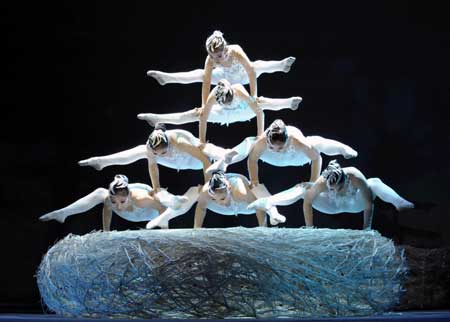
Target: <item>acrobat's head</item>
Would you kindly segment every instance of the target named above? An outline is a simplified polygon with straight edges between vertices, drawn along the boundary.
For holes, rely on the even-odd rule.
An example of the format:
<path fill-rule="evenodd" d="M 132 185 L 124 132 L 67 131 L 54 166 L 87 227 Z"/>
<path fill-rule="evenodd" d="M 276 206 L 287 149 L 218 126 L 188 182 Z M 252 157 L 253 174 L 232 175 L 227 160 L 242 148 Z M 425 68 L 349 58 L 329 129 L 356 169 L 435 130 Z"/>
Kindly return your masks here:
<path fill-rule="evenodd" d="M 230 185 L 223 171 L 214 171 L 209 182 L 208 194 L 211 196 L 214 201 L 222 205 L 229 205 L 231 198 L 231 194 Z"/>
<path fill-rule="evenodd" d="M 234 92 L 232 87 L 229 81 L 225 79 L 221 79 L 217 84 L 215 88 L 215 97 L 217 102 L 221 105 L 227 105 L 231 103 L 233 99 L 234 95 Z"/>
<path fill-rule="evenodd" d="M 162 156 L 166 155 L 169 147 L 169 140 L 166 133 L 166 129 L 164 124 L 160 123 L 156 124 L 154 131 L 150 134 L 146 144 L 148 150 L 149 150 L 156 156 Z"/>
<path fill-rule="evenodd" d="M 220 63 L 227 59 L 227 43 L 223 36 L 222 32 L 221 32 L 217 30 L 213 32 L 213 33 L 206 41 L 206 49 L 208 54 L 215 62 Z"/>
<path fill-rule="evenodd" d="M 287 129 L 285 123 L 280 119 L 273 121 L 266 131 L 266 140 L 268 148 L 276 152 L 283 150 L 286 145 L 288 137 Z"/>
<path fill-rule="evenodd" d="M 325 170 L 321 174 L 324 179 L 329 190 L 338 192 L 342 190 L 347 180 L 347 176 L 344 171 L 336 160 L 331 160 Z"/>
<path fill-rule="evenodd" d="M 130 196 L 130 192 L 128 186 L 128 178 L 124 175 L 119 175 L 115 176 L 113 181 L 109 184 L 109 198 L 113 206 L 119 210 L 124 210 L 129 206 Z"/>

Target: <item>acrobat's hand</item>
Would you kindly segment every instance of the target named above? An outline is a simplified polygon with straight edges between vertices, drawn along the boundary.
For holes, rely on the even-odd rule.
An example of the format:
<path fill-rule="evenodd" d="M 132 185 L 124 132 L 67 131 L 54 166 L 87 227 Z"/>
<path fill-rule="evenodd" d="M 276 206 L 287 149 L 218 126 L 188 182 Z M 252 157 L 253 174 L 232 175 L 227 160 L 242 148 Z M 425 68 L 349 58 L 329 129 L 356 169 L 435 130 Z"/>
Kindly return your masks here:
<path fill-rule="evenodd" d="M 38 218 L 40 219 L 38 220 L 45 221 L 55 220 L 61 223 L 64 223 L 66 216 L 62 211 L 57 210 L 44 215 Z"/>
<path fill-rule="evenodd" d="M 100 159 L 98 157 L 94 157 L 92 158 L 91 158 L 79 161 L 78 164 L 81 166 L 90 166 L 99 171 L 101 171 L 102 170 L 104 166 L 101 163 Z"/>

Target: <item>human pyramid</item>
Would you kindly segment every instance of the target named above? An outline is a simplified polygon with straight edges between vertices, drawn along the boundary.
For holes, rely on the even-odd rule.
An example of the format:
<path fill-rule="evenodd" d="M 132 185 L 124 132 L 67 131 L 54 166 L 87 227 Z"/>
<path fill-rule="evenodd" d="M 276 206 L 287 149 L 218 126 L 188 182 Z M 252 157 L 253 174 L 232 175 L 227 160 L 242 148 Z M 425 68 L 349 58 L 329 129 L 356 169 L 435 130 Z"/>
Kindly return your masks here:
<path fill-rule="evenodd" d="M 140 183 L 129 183 L 126 176 L 117 174 L 108 189 L 100 188 L 64 208 L 51 212 L 40 217 L 42 221 L 55 220 L 63 223 L 68 216 L 85 212 L 99 204 L 103 204 L 103 231 L 110 231 L 112 212 L 127 220 L 136 222 L 148 221 L 146 228 L 168 228 L 170 220 L 187 212 L 196 203 L 194 228 L 202 227 L 207 209 L 222 215 L 256 214 L 259 226 L 267 226 L 266 213 L 269 217 L 271 226 L 286 222 L 286 218 L 278 212 L 276 205 L 289 205 L 303 198 L 303 210 L 306 226 L 313 226 L 313 207 L 325 215 L 346 212 L 364 214 L 363 229 L 370 229 L 373 215 L 373 202 L 376 197 L 394 205 L 398 210 L 415 207 L 412 203 L 404 199 L 378 178 L 367 179 L 359 170 L 353 167 L 342 168 L 336 160 L 331 161 L 321 174 L 322 161 L 321 154 L 332 156 L 338 155 L 347 159 L 357 157 L 357 152 L 345 144 L 318 136 L 304 136 L 300 129 L 286 124 L 279 118 L 264 130 L 264 110 L 297 109 L 302 97 L 278 98 L 257 97 L 257 77 L 264 73 L 288 72 L 296 58 L 289 57 L 279 61 L 250 61 L 240 46 L 227 44 L 221 32 L 216 30 L 206 41 L 207 56 L 204 69 L 175 73 L 152 71 L 146 72 L 161 84 L 202 82 L 202 106 L 185 112 L 165 114 L 139 114 L 138 118 L 146 121 L 155 127 L 145 144 L 114 154 L 79 161 L 80 166 L 91 166 L 98 170 L 111 165 L 123 165 L 132 163 L 140 159 L 147 159 L 149 172 L 152 186 Z M 260 159 L 274 166 L 301 166 L 311 162 L 311 179 L 272 196 L 258 177 L 258 163 Z M 246 138 L 234 148 L 226 149 L 206 141 L 207 122 L 226 124 L 251 120 L 256 116 L 257 136 Z M 159 165 L 179 170 L 188 169 L 203 169 L 205 184 L 189 188 L 183 195 L 176 196 L 161 188 L 159 180 Z M 187 131 L 180 129 L 165 130 L 165 124 L 185 124 L 199 121 L 199 139 Z M 225 172 L 228 165 L 247 159 L 249 179 L 244 175 Z M 245 83 L 249 85 L 250 93 L 243 87 Z M 211 91 L 211 84 L 216 85 Z"/>

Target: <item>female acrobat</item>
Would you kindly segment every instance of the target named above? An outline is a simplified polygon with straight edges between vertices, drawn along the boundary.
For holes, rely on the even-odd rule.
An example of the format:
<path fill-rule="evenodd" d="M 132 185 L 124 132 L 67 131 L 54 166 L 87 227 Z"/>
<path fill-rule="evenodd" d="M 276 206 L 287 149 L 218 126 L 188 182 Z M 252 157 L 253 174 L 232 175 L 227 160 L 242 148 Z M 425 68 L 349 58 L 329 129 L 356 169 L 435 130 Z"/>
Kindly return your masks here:
<path fill-rule="evenodd" d="M 336 160 L 332 160 L 319 178 L 314 182 L 308 182 L 299 184 L 289 189 L 269 197 L 261 198 L 249 205 L 249 209 L 259 209 L 261 210 L 270 209 L 274 206 L 281 205 L 289 205 L 300 199 L 304 199 L 303 206 L 304 217 L 306 226 L 313 226 L 313 208 L 325 214 L 334 214 L 346 212 L 351 213 L 355 213 L 364 212 L 364 220 L 363 229 L 371 229 L 373 213 L 373 202 L 376 197 L 395 206 L 398 211 L 409 208 L 414 208 L 414 204 L 403 198 L 378 178 L 374 178 L 366 179 L 364 175 L 357 169 L 353 167 L 348 167 L 342 168 Z"/>
<path fill-rule="evenodd" d="M 189 169 L 196 170 L 204 169 L 205 182 L 207 181 L 209 172 L 205 171 L 211 164 L 210 160 L 221 160 L 228 157 L 230 163 L 238 162 L 246 157 L 247 155 L 238 156 L 229 149 L 224 149 L 211 143 L 201 144 L 199 139 L 187 131 L 179 129 L 167 130 L 163 124 L 159 123 L 149 137 L 145 145 L 140 145 L 131 149 L 105 156 L 97 157 L 93 157 L 77 162 L 82 166 L 91 166 L 100 171 L 105 167 L 113 165 L 124 165 L 129 164 L 141 159 L 147 159 L 151 183 L 153 188 L 157 193 L 160 189 L 159 170 L 158 164 L 174 169 L 181 170 Z"/>
<path fill-rule="evenodd" d="M 232 173 L 225 173 L 221 171 L 217 171 L 212 174 L 211 178 L 198 192 L 198 198 L 194 220 L 194 228 L 201 228 L 206 214 L 206 210 L 209 209 L 214 212 L 223 215 L 256 214 L 259 226 L 266 226 L 265 212 L 269 214 L 271 224 L 274 225 L 285 222 L 285 217 L 278 213 L 276 207 L 271 207 L 263 211 L 251 209 L 248 209 L 248 205 L 257 199 L 255 195 L 250 189 L 250 184 L 247 178 L 241 175 Z M 165 213 L 151 221 L 147 224 L 147 228 L 153 228 L 158 226 L 163 227 L 167 226 L 168 221 L 179 215 L 172 213 Z M 269 192 L 265 188 L 265 196 L 270 196 Z"/>
<path fill-rule="evenodd" d="M 342 155 L 346 158 L 357 157 L 357 152 L 350 147 L 337 141 L 328 139 L 318 136 L 309 136 L 305 137 L 299 129 L 293 126 L 288 126 L 280 119 L 274 121 L 264 133 L 264 134 L 256 139 L 248 154 L 248 167 L 250 180 L 253 186 L 259 184 L 258 171 L 258 161 L 259 159 L 272 165 L 281 167 L 288 166 L 301 166 L 311 162 L 311 175 L 309 181 L 313 182 L 318 178 L 321 170 L 322 162 L 321 153 L 328 155 Z M 241 154 L 245 154 L 245 151 L 237 151 Z M 243 144 L 242 148 L 246 148 Z"/>
<path fill-rule="evenodd" d="M 250 120 L 256 116 L 257 120 L 257 136 L 261 135 L 264 130 L 264 110 L 276 110 L 289 109 L 296 110 L 302 99 L 301 97 L 294 97 L 282 99 L 276 99 L 261 97 L 255 99 L 249 95 L 245 88 L 239 84 L 232 85 L 223 78 L 211 92 L 204 106 L 200 108 L 195 108 L 186 112 L 162 114 L 145 113 L 137 115 L 139 119 L 147 121 L 153 126 L 158 123 L 177 124 L 183 124 L 195 122 L 199 122 L 199 136 L 201 143 L 206 143 L 206 134 L 207 122 L 226 124 L 230 124 L 236 122 L 241 122 Z"/>
<path fill-rule="evenodd" d="M 168 73 L 151 70 L 147 72 L 147 75 L 153 77 L 162 85 L 169 83 L 179 83 L 184 84 L 202 82 L 202 106 L 206 103 L 210 90 L 211 83 L 215 85 L 222 79 L 227 79 L 231 84 L 250 84 L 250 93 L 252 97 L 256 97 L 257 93 L 257 87 L 256 78 L 265 73 L 283 72 L 288 73 L 296 58 L 292 57 L 288 57 L 280 61 L 257 61 L 251 62 L 245 53 L 239 45 L 231 45 L 227 43 L 220 31 L 216 31 L 206 40 L 206 50 L 208 54 L 205 63 L 204 69 L 198 69 L 188 72 Z"/>
<path fill-rule="evenodd" d="M 133 222 L 148 221 L 158 217 L 163 214 L 171 216 L 175 216 L 187 212 L 195 202 L 198 194 L 198 187 L 192 187 L 182 196 L 175 196 L 164 190 L 157 193 L 148 185 L 140 183 L 128 183 L 128 178 L 123 175 L 116 175 L 113 181 L 109 186 L 109 189 L 99 188 L 68 206 L 41 216 L 39 219 L 43 221 L 56 220 L 63 223 L 67 217 L 73 215 L 85 212 L 99 204 L 103 204 L 103 231 L 109 231 L 113 212 L 125 219 Z M 162 228 L 168 228 L 168 224 Z"/>

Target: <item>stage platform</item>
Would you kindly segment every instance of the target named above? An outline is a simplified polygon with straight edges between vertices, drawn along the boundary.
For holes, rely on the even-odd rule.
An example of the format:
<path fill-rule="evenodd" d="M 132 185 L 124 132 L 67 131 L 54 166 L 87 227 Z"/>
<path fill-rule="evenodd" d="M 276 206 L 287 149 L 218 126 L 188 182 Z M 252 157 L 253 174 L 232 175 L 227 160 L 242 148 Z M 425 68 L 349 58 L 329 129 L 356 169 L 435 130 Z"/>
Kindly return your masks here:
<path fill-rule="evenodd" d="M 287 320 L 291 321 L 312 322 L 323 322 L 328 321 L 333 322 L 356 321 L 371 322 L 398 321 L 419 322 L 424 321 L 428 322 L 439 321 L 450 321 L 450 310 L 446 310 L 444 311 L 419 311 L 397 312 L 377 316 L 367 317 L 353 317 L 321 318 L 289 319 L 264 319 L 265 322 Z M 115 322 L 132 322 L 143 321 L 145 320 L 137 319 L 130 320 L 126 319 L 94 319 L 72 318 L 65 318 L 57 315 L 49 314 L 17 314 L 11 313 L 9 314 L 0 314 L 0 321 L 3 322 L 7 321 L 20 322 L 40 322 L 44 321 L 53 322 L 59 321 L 68 322 L 82 321 Z M 191 319 L 186 321 L 199 321 L 203 322 L 214 321 L 218 321 L 222 322 L 231 321 L 235 322 L 237 319 L 212 320 L 206 319 Z M 162 321 L 175 321 L 173 320 L 162 320 L 155 319 L 146 321 L 153 321 L 157 322 Z M 249 322 L 252 321 L 261 321 L 254 319 L 242 319 Z"/>

